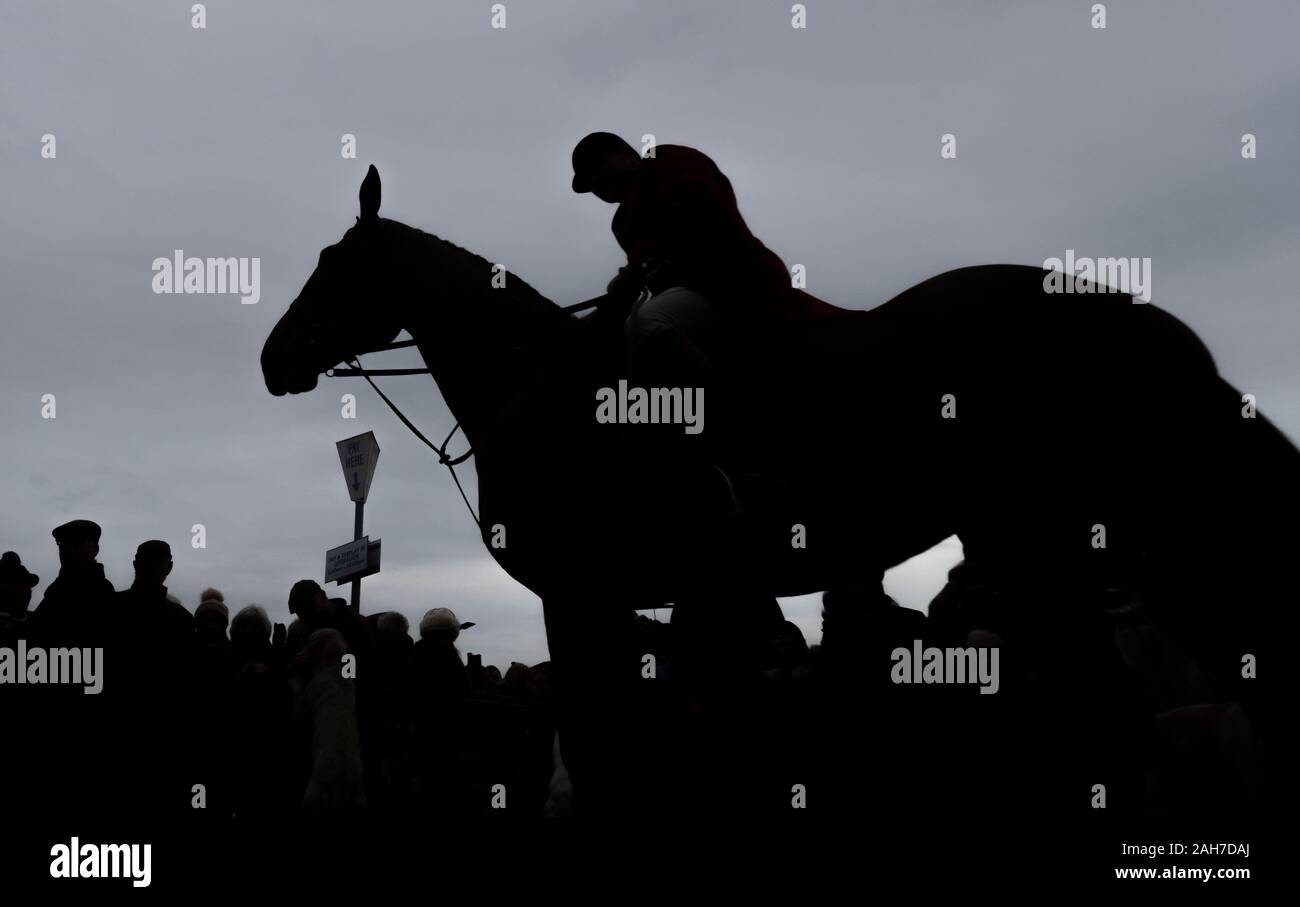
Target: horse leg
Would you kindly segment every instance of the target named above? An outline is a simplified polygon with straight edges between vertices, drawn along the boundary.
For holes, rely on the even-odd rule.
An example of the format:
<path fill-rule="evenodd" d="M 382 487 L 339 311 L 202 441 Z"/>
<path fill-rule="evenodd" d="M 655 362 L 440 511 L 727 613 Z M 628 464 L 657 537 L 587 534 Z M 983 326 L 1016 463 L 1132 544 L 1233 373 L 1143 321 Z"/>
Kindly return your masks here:
<path fill-rule="evenodd" d="M 573 783 L 575 810 L 580 814 L 627 814 L 635 809 L 633 781 L 633 740 L 639 659 L 633 648 L 634 614 L 630 608 L 613 605 L 593 590 L 575 590 L 543 597 L 543 607 L 557 706 L 556 721 L 562 756 Z"/>

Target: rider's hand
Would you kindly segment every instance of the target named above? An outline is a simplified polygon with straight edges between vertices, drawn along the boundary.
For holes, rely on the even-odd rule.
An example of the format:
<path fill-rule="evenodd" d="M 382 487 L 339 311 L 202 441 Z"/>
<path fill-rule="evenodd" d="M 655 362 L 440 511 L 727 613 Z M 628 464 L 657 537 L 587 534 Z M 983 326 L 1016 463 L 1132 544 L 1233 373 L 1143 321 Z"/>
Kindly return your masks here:
<path fill-rule="evenodd" d="M 607 295 L 614 297 L 625 297 L 639 295 L 640 289 L 640 278 L 639 273 L 623 266 L 607 286 Z"/>

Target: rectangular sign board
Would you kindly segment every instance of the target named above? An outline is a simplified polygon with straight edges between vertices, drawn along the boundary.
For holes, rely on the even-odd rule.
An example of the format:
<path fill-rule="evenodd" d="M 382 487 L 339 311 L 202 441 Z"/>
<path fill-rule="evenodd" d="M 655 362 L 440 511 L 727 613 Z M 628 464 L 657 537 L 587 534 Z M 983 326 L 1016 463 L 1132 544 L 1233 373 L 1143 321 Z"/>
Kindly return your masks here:
<path fill-rule="evenodd" d="M 370 541 L 367 536 L 327 551 L 326 558 L 325 582 L 344 583 L 380 572 L 381 539 Z"/>
<path fill-rule="evenodd" d="M 373 432 L 366 433 L 336 442 L 336 444 L 350 499 L 355 502 L 365 501 L 373 478 L 380 450 Z"/>
<path fill-rule="evenodd" d="M 343 577 L 351 577 L 364 571 L 367 565 L 369 544 L 368 536 L 326 551 L 325 582 L 337 581 L 341 582 Z"/>

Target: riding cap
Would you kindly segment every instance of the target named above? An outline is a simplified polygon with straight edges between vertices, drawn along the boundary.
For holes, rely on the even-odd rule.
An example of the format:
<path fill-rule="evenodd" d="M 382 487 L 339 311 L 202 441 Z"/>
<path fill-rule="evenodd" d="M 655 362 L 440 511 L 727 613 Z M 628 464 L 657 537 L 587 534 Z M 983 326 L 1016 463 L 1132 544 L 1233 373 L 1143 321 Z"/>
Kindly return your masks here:
<path fill-rule="evenodd" d="M 606 132 L 593 132 L 584 137 L 575 147 L 572 154 L 572 162 L 574 173 L 572 188 L 574 192 L 583 193 L 591 191 L 591 181 L 604 157 L 612 153 L 629 152 L 635 154 L 635 150 L 620 136 Z"/>

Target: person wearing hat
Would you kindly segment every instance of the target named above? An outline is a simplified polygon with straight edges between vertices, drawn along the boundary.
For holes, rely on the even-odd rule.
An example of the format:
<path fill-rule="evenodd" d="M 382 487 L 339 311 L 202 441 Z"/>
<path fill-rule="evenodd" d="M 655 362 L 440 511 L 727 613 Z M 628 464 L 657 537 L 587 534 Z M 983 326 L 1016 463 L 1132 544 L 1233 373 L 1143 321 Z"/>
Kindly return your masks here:
<path fill-rule="evenodd" d="M 31 600 L 32 590 L 39 582 L 39 577 L 31 573 L 23 566 L 19 557 L 15 552 L 7 551 L 0 558 L 0 647 L 11 648 L 25 635 L 27 612 Z"/>
<path fill-rule="evenodd" d="M 103 647 L 111 639 L 116 627 L 115 589 L 105 575 L 103 566 L 97 562 L 102 527 L 91 521 L 77 518 L 56 528 L 51 532 L 58 547 L 60 569 L 57 577 L 46 589 L 43 599 L 31 617 L 31 636 L 47 646 Z"/>
<path fill-rule="evenodd" d="M 129 699 L 136 721 L 133 739 L 124 742 L 120 755 L 125 773 L 149 809 L 188 807 L 190 784 L 186 782 L 187 757 L 193 716 L 192 681 L 197 665 L 193 615 L 169 594 L 165 582 L 174 567 L 169 543 L 154 539 L 139 543 L 133 562 L 134 578 L 130 587 L 118 593 L 118 642 L 108 664 L 116 669 L 117 686 Z"/>
<path fill-rule="evenodd" d="M 148 540 L 139 545 L 133 562 L 134 580 L 131 586 L 117 595 L 125 632 L 137 656 L 147 661 L 166 660 L 174 665 L 188 658 L 194 635 L 194 618 L 187 609 L 169 596 L 165 582 L 173 567 L 171 550 L 167 542 L 160 540 Z"/>
<path fill-rule="evenodd" d="M 30 604 L 33 588 L 39 584 L 39 577 L 31 573 L 23 566 L 17 553 L 8 550 L 0 558 L 0 615 L 5 615 L 13 619 L 21 619 L 25 617 Z"/>
<path fill-rule="evenodd" d="M 469 676 L 454 643 L 462 630 L 474 626 L 473 622 L 461 623 L 449 608 L 430 609 L 422 618 L 419 626 L 420 638 L 414 647 L 414 672 L 418 689 L 432 694 L 454 696 L 468 695 L 470 688 Z"/>
<path fill-rule="evenodd" d="M 196 633 L 205 640 L 228 642 L 229 616 L 229 607 L 225 604 L 223 593 L 214 588 L 209 588 L 200 593 L 200 602 L 196 609 L 194 617 Z"/>
<path fill-rule="evenodd" d="M 442 635 L 446 637 L 449 642 L 454 642 L 458 637 L 461 630 L 475 626 L 474 622 L 460 622 L 454 613 L 450 609 L 442 607 L 432 609 L 425 613 L 420 622 L 419 628 L 421 639 L 426 639 Z"/>
<path fill-rule="evenodd" d="M 628 261 L 607 287 L 607 301 L 591 319 L 598 326 L 609 318 L 600 309 L 618 309 L 632 301 L 623 328 L 628 350 L 628 385 L 708 390 L 715 367 L 765 336 L 774 336 L 781 325 L 844 315 L 843 311 L 794 287 L 784 262 L 752 233 L 740 212 L 731 183 L 710 158 L 696 149 L 674 144 L 658 145 L 644 158 L 622 138 L 606 131 L 586 135 L 572 151 L 573 189 L 618 206 L 610 226 Z M 689 500 L 720 495 L 716 465 L 718 448 L 709 432 L 689 440 L 678 425 L 663 429 L 643 427 L 623 433 L 627 453 L 656 467 L 640 473 L 660 480 L 661 490 L 647 490 L 650 501 L 664 493 L 682 492 Z M 725 507 L 734 509 L 736 503 L 728 480 Z M 645 287 L 649 297 L 637 300 Z"/>
<path fill-rule="evenodd" d="M 53 685 L 42 693 L 52 698 L 38 706 L 58 716 L 41 724 L 42 747 L 31 755 L 32 784 L 41 790 L 43 808 L 54 814 L 74 810 L 80 815 L 108 815 L 125 808 L 135 793 L 125 769 L 129 760 L 117 743 L 123 739 L 122 728 L 134 726 L 115 657 L 118 641 L 116 592 L 97 559 L 102 528 L 95 522 L 78 518 L 51 531 L 58 548 L 60 567 L 57 577 L 47 586 L 40 604 L 30 616 L 27 637 L 30 645 L 43 648 L 101 649 L 98 670 L 102 690 L 97 695 L 84 695 L 79 685 Z M 95 741 L 92 758 L 87 758 L 86 741 Z"/>
<path fill-rule="evenodd" d="M 631 341 L 647 341 L 664 332 L 676 333 L 680 341 L 690 343 L 701 354 L 707 353 L 717 328 L 808 320 L 842 314 L 840 310 L 794 287 L 784 262 L 752 233 L 739 211 L 732 184 L 709 157 L 695 149 L 674 144 L 656 145 L 651 156 L 643 157 L 621 137 L 607 132 L 594 132 L 584 137 L 573 150 L 573 192 L 591 194 L 618 207 L 611 225 L 616 240 L 628 258 L 607 289 L 611 297 L 637 296 L 643 284 L 653 296 L 633 310 L 626 326 Z"/>

